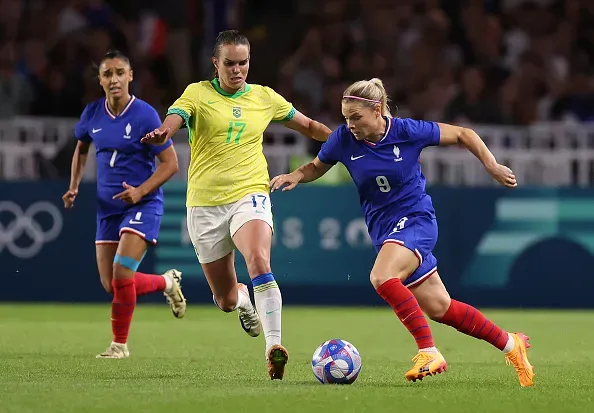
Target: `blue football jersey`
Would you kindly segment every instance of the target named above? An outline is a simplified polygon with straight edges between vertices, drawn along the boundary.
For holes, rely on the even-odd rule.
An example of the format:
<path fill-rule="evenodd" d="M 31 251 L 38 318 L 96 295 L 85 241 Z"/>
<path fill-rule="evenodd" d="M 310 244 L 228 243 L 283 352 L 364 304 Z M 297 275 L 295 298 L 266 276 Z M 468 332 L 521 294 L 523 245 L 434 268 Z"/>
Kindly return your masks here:
<path fill-rule="evenodd" d="M 323 145 L 317 157 L 325 164 L 334 164 L 340 161 L 347 168 L 358 190 L 361 206 L 364 213 L 370 236 L 375 244 L 379 243 L 380 237 L 391 230 L 399 218 L 416 213 L 425 213 L 434 218 L 435 213 L 430 196 L 425 192 L 426 180 L 421 171 L 420 154 L 424 147 L 440 144 L 440 128 L 436 123 L 410 119 L 387 118 L 386 133 L 378 142 L 356 140 L 346 125 L 342 125 L 334 131 Z"/>
<path fill-rule="evenodd" d="M 114 200 L 113 196 L 125 190 L 123 182 L 133 186 L 139 186 L 153 174 L 156 168 L 155 157 L 172 144 L 170 139 L 166 144 L 161 146 L 142 144 L 139 140 L 148 133 L 161 125 L 161 120 L 154 108 L 147 103 L 133 96 L 124 110 L 117 116 L 113 115 L 109 109 L 105 97 L 86 106 L 75 128 L 75 137 L 79 140 L 95 144 L 96 151 L 97 175 L 98 216 L 105 216 L 132 212 L 137 210 L 148 211 L 159 215 L 163 215 L 163 193 L 161 188 L 147 195 L 137 205 L 130 205 L 118 199 Z"/>

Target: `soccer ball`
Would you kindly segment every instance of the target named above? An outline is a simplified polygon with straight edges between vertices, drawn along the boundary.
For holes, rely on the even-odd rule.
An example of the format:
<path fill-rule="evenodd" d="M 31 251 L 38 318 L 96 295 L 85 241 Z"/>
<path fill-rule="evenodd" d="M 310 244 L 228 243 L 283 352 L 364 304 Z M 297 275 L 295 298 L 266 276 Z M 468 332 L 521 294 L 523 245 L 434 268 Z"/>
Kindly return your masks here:
<path fill-rule="evenodd" d="M 344 340 L 338 339 L 333 339 L 324 342 L 315 350 L 312 360 L 312 367 L 314 375 L 321 383 L 328 384 L 351 384 L 356 380 L 360 372 L 362 364 L 358 350 L 350 343 Z"/>

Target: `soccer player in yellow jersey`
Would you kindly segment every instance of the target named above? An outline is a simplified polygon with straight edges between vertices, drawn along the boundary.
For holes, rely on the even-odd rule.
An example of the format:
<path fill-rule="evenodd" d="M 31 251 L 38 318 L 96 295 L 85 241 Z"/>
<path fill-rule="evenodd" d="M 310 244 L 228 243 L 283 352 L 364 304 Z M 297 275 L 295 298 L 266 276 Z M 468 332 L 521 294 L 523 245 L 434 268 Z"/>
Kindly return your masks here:
<path fill-rule="evenodd" d="M 161 127 L 146 135 L 142 142 L 162 145 L 184 124 L 188 127 L 191 157 L 188 173 L 187 204 L 187 222 L 189 234 L 217 305 L 225 312 L 237 310 L 241 326 L 250 336 L 257 337 L 264 330 L 268 371 L 271 379 L 282 379 L 289 354 L 281 343 L 281 324 L 282 296 L 271 271 L 270 256 L 273 224 L 269 194 L 269 178 L 266 160 L 263 151 L 263 133 L 271 121 L 275 121 L 319 141 L 325 141 L 332 131 L 328 127 L 305 116 L 271 88 L 246 82 L 250 60 L 250 46 L 247 37 L 234 30 L 220 32 L 215 43 L 212 60 L 216 71 L 214 80 L 190 84 L 170 108 Z M 234 266 L 234 251 L 236 247 L 244 257 L 253 286 L 257 313 L 252 304 L 246 284 L 238 284 Z"/>

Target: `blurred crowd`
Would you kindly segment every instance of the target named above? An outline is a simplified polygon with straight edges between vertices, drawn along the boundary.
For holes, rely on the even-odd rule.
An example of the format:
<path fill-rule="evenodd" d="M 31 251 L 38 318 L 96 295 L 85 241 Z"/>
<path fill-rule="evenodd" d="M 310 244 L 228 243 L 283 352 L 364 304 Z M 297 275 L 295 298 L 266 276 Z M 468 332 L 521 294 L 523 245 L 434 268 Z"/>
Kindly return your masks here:
<path fill-rule="evenodd" d="M 85 104 L 101 95 L 94 65 L 109 48 L 117 48 L 130 55 L 134 71 L 133 93 L 155 106 L 161 115 L 188 83 L 208 78 L 213 70 L 210 61 L 215 33 L 228 28 L 238 28 L 246 33 L 253 45 L 249 82 L 270 85 L 308 115 L 332 125 L 341 121 L 340 95 L 352 80 L 382 77 L 390 95 L 394 114 L 447 122 L 524 125 L 547 120 L 594 121 L 594 0 L 286 0 L 282 2 L 265 0 L 0 0 L 0 118 L 22 115 L 78 117 Z"/>
<path fill-rule="evenodd" d="M 118 48 L 130 55 L 134 70 L 134 92 L 159 108 L 177 92 L 181 86 L 175 83 L 175 79 L 189 83 L 192 66 L 190 48 L 191 34 L 188 27 L 191 22 L 187 8 L 199 5 L 188 1 L 129 0 L 119 1 L 87 0 L 0 0 L 0 118 L 26 114 L 44 116 L 78 117 L 87 103 L 101 96 L 102 92 L 98 85 L 96 65 L 109 48 Z M 173 55 L 178 55 L 174 66 Z"/>

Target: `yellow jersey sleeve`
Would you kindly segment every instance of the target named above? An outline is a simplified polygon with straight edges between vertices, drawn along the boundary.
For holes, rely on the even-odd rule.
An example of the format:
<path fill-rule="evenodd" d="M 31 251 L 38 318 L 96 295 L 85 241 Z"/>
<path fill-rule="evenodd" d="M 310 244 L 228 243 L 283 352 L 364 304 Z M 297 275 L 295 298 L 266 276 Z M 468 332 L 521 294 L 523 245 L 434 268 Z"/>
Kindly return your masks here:
<path fill-rule="evenodd" d="M 195 119 L 199 102 L 199 83 L 194 83 L 189 85 L 188 85 L 183 93 L 170 107 L 167 112 L 167 115 L 176 114 L 184 119 L 185 125 L 189 130 L 194 126 L 190 123 L 191 119 Z"/>
<path fill-rule="evenodd" d="M 264 87 L 270 96 L 272 105 L 273 115 L 272 122 L 282 122 L 291 120 L 295 114 L 295 110 L 291 103 L 290 103 L 282 96 L 276 92 L 272 88 Z"/>

